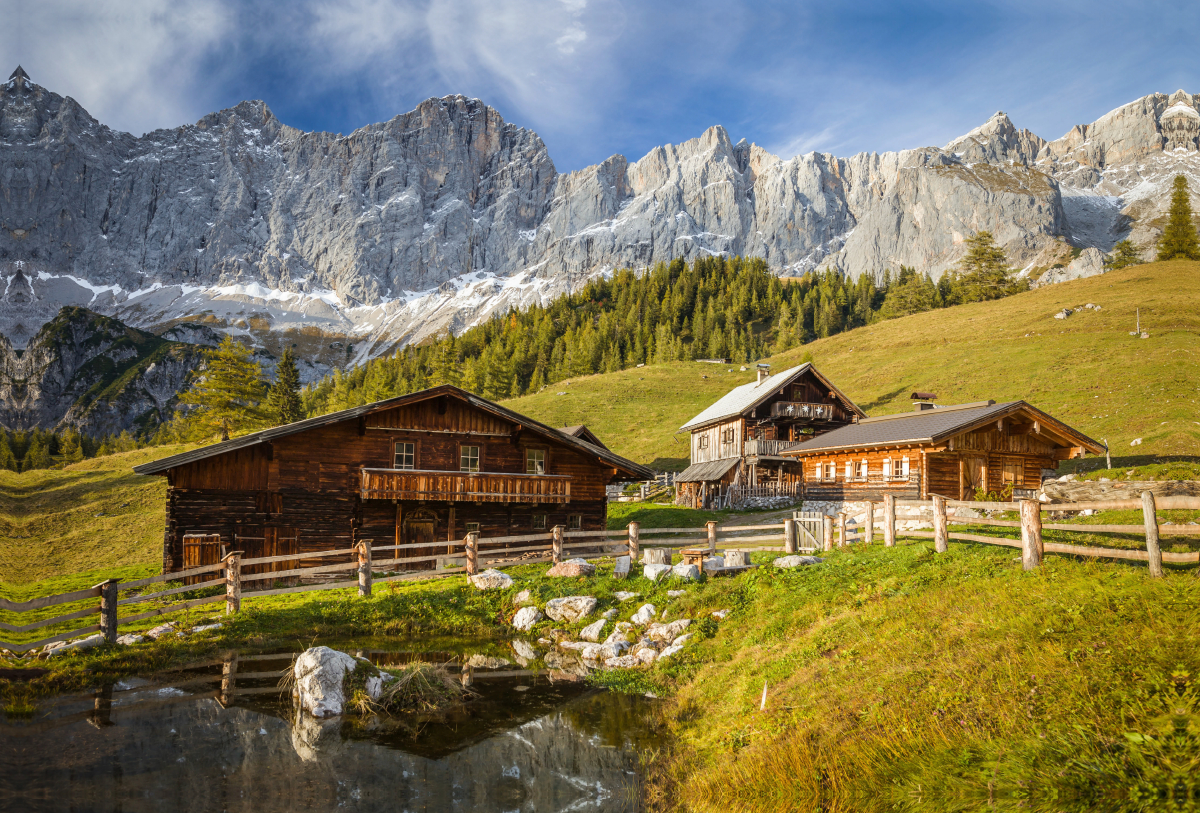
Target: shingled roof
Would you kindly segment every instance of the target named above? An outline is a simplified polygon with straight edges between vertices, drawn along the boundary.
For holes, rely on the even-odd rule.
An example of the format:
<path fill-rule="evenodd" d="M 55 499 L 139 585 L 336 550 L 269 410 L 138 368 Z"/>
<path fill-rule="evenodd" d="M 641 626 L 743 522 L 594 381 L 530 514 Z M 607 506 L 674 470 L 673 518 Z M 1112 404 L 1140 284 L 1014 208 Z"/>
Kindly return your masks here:
<path fill-rule="evenodd" d="M 803 456 L 815 453 L 874 447 L 936 443 L 1016 412 L 1027 411 L 1045 427 L 1093 453 L 1103 452 L 1104 446 L 1024 401 L 995 404 L 992 400 L 864 419 L 821 435 L 783 454 L 787 456 Z"/>
<path fill-rule="evenodd" d="M 526 429 L 562 443 L 603 461 L 624 472 L 633 479 L 653 479 L 655 473 L 650 469 L 613 453 L 606 448 L 595 445 L 558 429 L 553 428 L 454 386 L 444 385 L 437 387 L 272 428 L 164 458 L 134 467 L 133 472 L 140 474 L 162 474 L 173 468 L 239 449 L 245 448 L 309 430 L 366 416 L 373 413 L 442 396 L 450 396 L 519 425 Z"/>
<path fill-rule="evenodd" d="M 809 371 L 840 400 L 847 409 L 853 414 L 865 417 L 865 413 L 826 378 L 810 363 L 806 362 L 766 378 L 761 381 L 751 382 L 734 388 L 681 427 L 682 430 L 688 430 L 743 414 L 767 399 L 800 375 Z"/>

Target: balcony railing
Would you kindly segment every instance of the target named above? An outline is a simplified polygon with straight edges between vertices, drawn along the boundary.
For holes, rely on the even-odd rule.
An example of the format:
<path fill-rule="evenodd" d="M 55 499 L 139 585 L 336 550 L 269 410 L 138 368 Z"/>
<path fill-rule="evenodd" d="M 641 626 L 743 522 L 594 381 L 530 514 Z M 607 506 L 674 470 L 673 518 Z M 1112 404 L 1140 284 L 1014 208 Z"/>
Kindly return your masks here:
<path fill-rule="evenodd" d="M 769 456 L 776 456 L 785 451 L 798 448 L 802 445 L 802 441 L 772 440 L 750 438 L 745 441 L 744 453 L 746 457 Z"/>
<path fill-rule="evenodd" d="M 835 418 L 835 407 L 830 404 L 824 404 L 788 401 L 790 402 L 776 402 L 771 405 L 771 416 L 775 418 L 788 418 L 805 419 L 819 421 L 827 421 Z"/>
<path fill-rule="evenodd" d="M 361 499 L 383 499 L 431 501 L 555 504 L 564 504 L 570 501 L 571 477 L 560 475 L 534 475 L 488 472 L 456 472 L 363 468 L 362 472 Z"/>

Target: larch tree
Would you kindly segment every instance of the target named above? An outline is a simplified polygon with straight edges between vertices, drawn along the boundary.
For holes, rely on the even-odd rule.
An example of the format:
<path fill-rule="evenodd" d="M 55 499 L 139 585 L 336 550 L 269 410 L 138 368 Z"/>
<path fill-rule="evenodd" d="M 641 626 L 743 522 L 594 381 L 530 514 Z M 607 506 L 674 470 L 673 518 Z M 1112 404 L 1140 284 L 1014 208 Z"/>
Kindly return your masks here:
<path fill-rule="evenodd" d="M 1111 270 L 1117 270 L 1135 265 L 1142 264 L 1144 261 L 1134 244 L 1126 238 L 1115 245 L 1111 256 L 1105 261 L 1105 265 Z"/>
<path fill-rule="evenodd" d="M 261 427 L 271 419 L 263 404 L 267 392 L 258 363 L 254 361 L 249 347 L 226 336 L 217 348 L 206 351 L 206 366 L 196 382 L 180 396 L 180 405 L 192 408 L 186 412 L 187 435 L 203 439 L 218 434 L 222 440 L 228 440 L 232 434 Z"/>
<path fill-rule="evenodd" d="M 1174 179 L 1168 223 L 1158 244 L 1157 258 L 1159 261 L 1176 259 L 1200 260 L 1200 242 L 1193 219 L 1187 180 L 1183 175 L 1179 175 Z"/>

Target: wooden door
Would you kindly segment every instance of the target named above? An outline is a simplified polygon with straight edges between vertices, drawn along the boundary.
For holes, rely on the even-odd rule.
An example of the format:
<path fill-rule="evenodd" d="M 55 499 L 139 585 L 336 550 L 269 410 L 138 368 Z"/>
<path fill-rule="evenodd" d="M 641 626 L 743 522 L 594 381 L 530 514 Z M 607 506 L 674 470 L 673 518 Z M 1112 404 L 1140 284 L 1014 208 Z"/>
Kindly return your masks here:
<path fill-rule="evenodd" d="M 961 461 L 961 488 L 960 499 L 967 500 L 973 499 L 977 488 L 986 489 L 987 456 L 972 455 L 963 457 Z"/>
<path fill-rule="evenodd" d="M 417 546 L 397 551 L 397 558 L 409 558 L 435 556 L 440 553 L 436 545 L 436 515 L 426 509 L 418 509 L 404 514 L 402 522 L 401 544 Z M 400 567 L 405 570 L 419 570 L 434 569 L 436 560 L 431 560 L 407 563 Z"/>
<path fill-rule="evenodd" d="M 217 564 L 222 560 L 224 552 L 221 545 L 219 534 L 185 534 L 182 541 L 183 553 L 183 569 L 185 570 Z M 211 572 L 184 578 L 185 584 L 192 585 L 218 578 L 219 574 L 215 572 Z"/>

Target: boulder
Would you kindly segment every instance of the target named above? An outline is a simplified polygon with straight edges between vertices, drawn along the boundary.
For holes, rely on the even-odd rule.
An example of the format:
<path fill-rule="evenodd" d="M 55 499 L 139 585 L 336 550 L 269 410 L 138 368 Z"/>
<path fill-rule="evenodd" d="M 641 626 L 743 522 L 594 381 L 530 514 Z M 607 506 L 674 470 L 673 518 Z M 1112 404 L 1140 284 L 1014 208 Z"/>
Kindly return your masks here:
<path fill-rule="evenodd" d="M 726 550 L 724 553 L 724 567 L 745 567 L 750 565 L 749 552 L 745 551 Z"/>
<path fill-rule="evenodd" d="M 293 667 L 294 683 L 293 696 L 302 710 L 317 718 L 336 716 L 342 713 L 345 701 L 344 682 L 346 676 L 354 671 L 357 665 L 355 659 L 344 653 L 322 646 L 308 649 L 297 657 Z"/>
<path fill-rule="evenodd" d="M 667 593 L 668 597 L 673 598 L 679 597 L 684 595 L 688 592 L 685 590 L 668 590 Z"/>
<path fill-rule="evenodd" d="M 635 655 L 642 664 L 651 664 L 658 656 L 658 650 L 651 647 L 647 647 L 639 650 Z"/>
<path fill-rule="evenodd" d="M 618 615 L 618 610 L 615 608 L 611 608 L 605 611 L 601 614 L 602 618 L 607 620 L 611 620 Z"/>
<path fill-rule="evenodd" d="M 691 619 L 678 619 L 667 624 L 660 623 L 651 625 L 647 628 L 646 637 L 648 640 L 666 643 L 672 642 L 677 637 L 681 635 L 691 623 Z"/>
<path fill-rule="evenodd" d="M 549 600 L 545 607 L 545 612 L 551 619 L 564 623 L 572 623 L 588 616 L 593 612 L 598 603 L 596 598 L 588 596 L 569 596 Z"/>
<path fill-rule="evenodd" d="M 479 669 L 499 669 L 512 664 L 508 659 L 480 654 L 472 654 L 467 661 L 467 665 Z"/>
<path fill-rule="evenodd" d="M 532 661 L 536 660 L 538 656 L 537 650 L 529 642 L 522 639 L 516 639 L 510 642 L 519 665 L 526 666 Z"/>
<path fill-rule="evenodd" d="M 658 660 L 662 660 L 673 656 L 683 649 L 683 645 L 671 645 L 662 650 L 658 655 Z"/>
<path fill-rule="evenodd" d="M 649 565 L 656 564 L 660 565 L 662 564 L 671 565 L 672 551 L 666 548 L 650 548 L 645 551 L 642 559 L 643 563 Z"/>
<path fill-rule="evenodd" d="M 165 635 L 168 635 L 176 632 L 176 627 L 170 623 L 164 623 L 164 624 L 156 626 L 145 633 L 146 637 L 155 640 Z"/>
<path fill-rule="evenodd" d="M 141 643 L 148 639 L 144 635 L 134 634 L 127 634 L 118 636 L 117 641 L 118 645 L 131 645 Z"/>
<path fill-rule="evenodd" d="M 56 646 L 47 647 L 44 651 L 47 657 L 55 657 L 73 651 L 91 648 L 100 645 L 104 643 L 104 638 L 102 634 L 95 634 L 85 638 Z"/>
<path fill-rule="evenodd" d="M 673 577 L 691 581 L 697 581 L 700 577 L 700 570 L 695 564 L 681 564 L 673 566 L 671 570 Z"/>
<path fill-rule="evenodd" d="M 523 632 L 528 632 L 533 626 L 544 618 L 543 614 L 535 607 L 522 607 L 514 616 L 512 622 L 512 626 L 516 629 Z"/>
<path fill-rule="evenodd" d="M 803 565 L 817 564 L 824 561 L 823 558 L 811 556 L 789 555 L 775 559 L 773 563 L 776 568 L 792 568 Z"/>
<path fill-rule="evenodd" d="M 600 637 L 603 629 L 607 623 L 606 619 L 602 618 L 580 630 L 580 639 L 593 642 L 599 642 Z"/>
<path fill-rule="evenodd" d="M 623 579 L 627 578 L 630 572 L 631 566 L 631 561 L 629 556 L 620 556 L 616 558 L 613 574 L 613 578 Z"/>
<path fill-rule="evenodd" d="M 641 595 L 635 592 L 621 591 L 616 591 L 613 595 L 618 601 L 623 602 L 639 597 Z"/>
<path fill-rule="evenodd" d="M 639 626 L 645 626 L 653 621 L 657 611 L 654 605 L 647 603 L 642 606 L 631 618 L 632 623 Z"/>
<path fill-rule="evenodd" d="M 692 637 L 692 633 L 686 633 L 675 638 L 672 642 L 671 646 L 682 646 Z"/>
<path fill-rule="evenodd" d="M 728 616 L 731 611 L 730 609 L 722 609 L 724 610 L 714 611 L 711 614 L 712 617 L 718 620 L 724 620 Z"/>
<path fill-rule="evenodd" d="M 633 668 L 642 665 L 642 661 L 637 656 L 631 655 L 620 656 L 609 658 L 604 661 L 605 666 L 609 668 Z"/>
<path fill-rule="evenodd" d="M 555 565 L 548 570 L 546 575 L 552 577 L 571 577 L 592 576 L 595 572 L 595 565 L 583 559 L 569 559 L 561 562 Z"/>
<path fill-rule="evenodd" d="M 726 567 L 725 557 L 716 556 L 705 558 L 702 562 L 702 570 L 706 573 L 720 571 Z"/>
<path fill-rule="evenodd" d="M 534 603 L 532 597 L 530 590 L 524 589 L 518 593 L 514 599 L 514 603 L 518 606 Z"/>
<path fill-rule="evenodd" d="M 214 631 L 221 629 L 223 625 L 219 623 L 214 623 L 212 624 L 202 625 L 194 627 L 191 631 L 191 634 L 195 634 Z"/>
<path fill-rule="evenodd" d="M 643 570 L 644 577 L 654 582 L 656 582 L 665 575 L 671 573 L 673 568 L 668 564 L 645 564 Z"/>
<path fill-rule="evenodd" d="M 469 576 L 469 580 L 473 586 L 480 590 L 487 590 L 506 589 L 512 587 L 514 583 L 513 579 L 507 574 L 495 569 L 488 569 L 475 575 Z"/>

